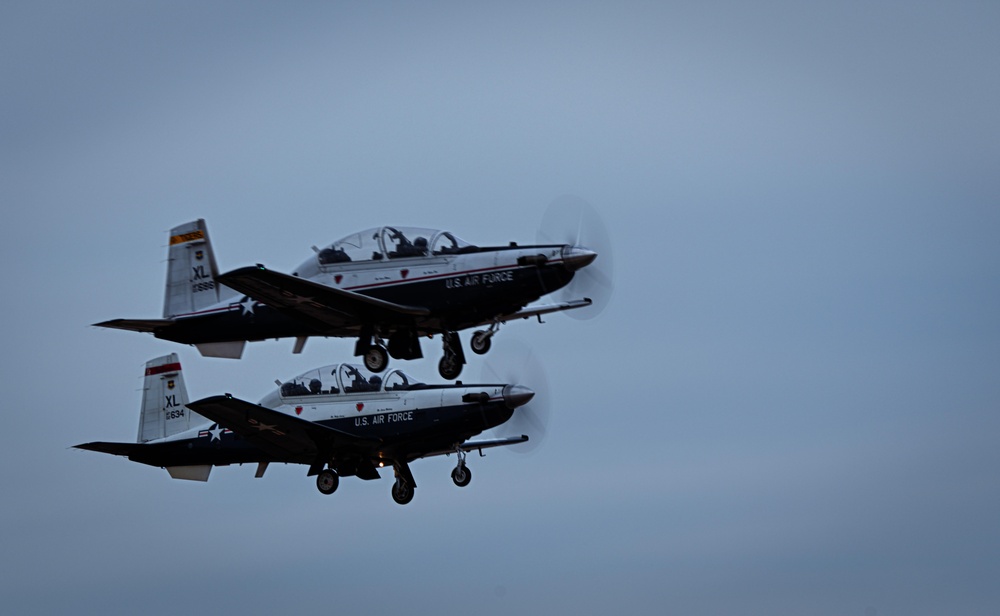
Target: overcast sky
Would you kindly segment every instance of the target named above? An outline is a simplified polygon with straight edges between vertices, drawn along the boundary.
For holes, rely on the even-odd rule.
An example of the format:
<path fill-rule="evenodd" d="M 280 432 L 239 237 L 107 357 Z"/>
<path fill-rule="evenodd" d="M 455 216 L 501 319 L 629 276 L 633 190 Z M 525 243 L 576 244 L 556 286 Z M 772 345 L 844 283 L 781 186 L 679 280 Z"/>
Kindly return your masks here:
<path fill-rule="evenodd" d="M 0 197 L 5 215 L 2 385 L 8 401 L 0 443 L 1 510 L 0 599 L 10 613 L 438 613 L 898 614 L 995 614 L 1000 607 L 1000 323 L 1000 7 L 994 2 L 713 2 L 537 3 L 5 2 L 0 7 Z M 289 340 L 250 344 L 241 362 L 202 358 L 193 349 L 138 334 L 90 327 L 102 319 L 161 316 L 168 229 L 205 217 L 222 270 L 258 263 L 290 271 L 319 246 L 381 223 L 446 228 L 472 243 L 531 242 L 550 201 L 573 194 L 599 209 L 614 240 L 615 296 L 600 317 L 583 322 L 560 315 L 507 325 L 494 340 L 495 357 L 528 344 L 546 371 L 552 418 L 545 444 L 529 456 L 496 449 L 469 459 L 475 479 L 461 490 L 448 478 L 454 459 L 416 461 L 417 497 L 405 508 L 390 500 L 391 475 L 370 483 L 346 478 L 335 496 L 321 496 L 303 466 L 276 466 L 256 480 L 251 466 L 216 469 L 206 484 L 170 480 L 165 471 L 69 447 L 93 440 L 134 440 L 145 360 L 179 352 L 191 398 L 227 392 L 256 401 L 282 380 L 313 367 L 352 359 L 353 340 L 313 340 L 296 356 Z M 435 382 L 439 345 L 424 343 L 425 361 L 394 364 Z M 484 366 L 475 356 L 462 378 L 474 381 Z"/>

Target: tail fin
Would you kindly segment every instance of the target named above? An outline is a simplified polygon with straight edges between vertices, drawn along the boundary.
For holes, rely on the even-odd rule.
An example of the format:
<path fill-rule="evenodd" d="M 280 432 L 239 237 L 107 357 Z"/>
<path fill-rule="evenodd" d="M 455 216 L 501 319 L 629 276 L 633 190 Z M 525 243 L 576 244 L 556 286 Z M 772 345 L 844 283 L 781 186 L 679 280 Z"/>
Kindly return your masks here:
<path fill-rule="evenodd" d="M 216 281 L 219 273 L 204 219 L 200 219 L 176 227 L 171 230 L 163 318 L 188 315 L 216 304 L 226 295 L 235 292 L 221 287 Z"/>
<path fill-rule="evenodd" d="M 189 400 L 177 354 L 172 354 L 151 360 L 146 363 L 142 404 L 137 442 L 142 443 L 167 437 L 187 430 L 207 420 L 186 407 Z"/>

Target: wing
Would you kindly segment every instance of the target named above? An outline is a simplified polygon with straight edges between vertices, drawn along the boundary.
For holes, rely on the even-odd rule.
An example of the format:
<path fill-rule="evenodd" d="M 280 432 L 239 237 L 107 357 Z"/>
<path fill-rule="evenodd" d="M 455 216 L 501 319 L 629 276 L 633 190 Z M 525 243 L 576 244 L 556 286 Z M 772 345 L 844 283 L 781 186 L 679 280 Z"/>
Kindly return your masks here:
<path fill-rule="evenodd" d="M 290 316 L 309 322 L 320 329 L 387 322 L 395 323 L 429 315 L 429 310 L 423 307 L 406 306 L 317 283 L 298 277 L 268 270 L 259 265 L 234 270 L 218 277 L 219 282 Z"/>
<path fill-rule="evenodd" d="M 585 307 L 592 305 L 592 300 L 588 298 L 558 303 L 527 307 L 517 312 L 502 316 L 500 319 L 503 322 L 516 319 L 524 319 L 537 316 L 539 317 L 546 314 Z M 484 326 L 492 324 L 492 320 L 480 322 L 477 326 Z"/>
<path fill-rule="evenodd" d="M 380 444 L 379 440 L 362 438 L 313 422 L 289 415 L 226 395 L 207 397 L 186 405 L 209 420 L 214 421 L 238 434 L 255 446 L 278 458 L 304 460 L 313 460 L 318 453 L 335 449 L 353 451 L 362 454 L 371 454 Z"/>
<path fill-rule="evenodd" d="M 522 436 L 480 441 L 467 441 L 461 444 L 458 448 L 466 452 L 481 450 L 494 447 L 514 445 L 526 442 L 530 439 L 527 435 L 520 435 Z M 455 453 L 454 449 L 443 450 L 431 451 L 418 457 L 427 457 Z"/>

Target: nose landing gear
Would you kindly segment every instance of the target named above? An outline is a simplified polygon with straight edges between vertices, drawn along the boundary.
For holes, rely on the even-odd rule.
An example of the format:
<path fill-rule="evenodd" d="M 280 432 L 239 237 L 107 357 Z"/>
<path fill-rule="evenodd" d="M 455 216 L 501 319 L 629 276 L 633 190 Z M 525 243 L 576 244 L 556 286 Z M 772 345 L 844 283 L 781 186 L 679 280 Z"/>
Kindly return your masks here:
<path fill-rule="evenodd" d="M 473 352 L 479 355 L 484 355 L 491 349 L 491 339 L 498 329 L 498 323 L 494 322 L 488 330 L 477 330 L 473 335 L 470 342 L 470 347 Z"/>
<path fill-rule="evenodd" d="M 457 451 L 458 463 L 451 473 L 451 477 L 456 486 L 461 487 L 465 487 L 470 483 L 472 475 L 471 470 L 467 467 L 465 462 L 466 452 L 459 450 Z"/>

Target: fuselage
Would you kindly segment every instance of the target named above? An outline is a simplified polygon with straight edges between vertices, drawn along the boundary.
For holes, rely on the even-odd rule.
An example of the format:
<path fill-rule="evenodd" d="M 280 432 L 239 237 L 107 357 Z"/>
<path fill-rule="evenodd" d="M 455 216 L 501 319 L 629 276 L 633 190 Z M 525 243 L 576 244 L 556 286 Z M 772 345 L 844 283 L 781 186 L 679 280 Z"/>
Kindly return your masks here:
<path fill-rule="evenodd" d="M 414 320 L 412 324 L 394 323 L 382 329 L 387 334 L 398 329 L 407 329 L 423 335 L 466 329 L 515 312 L 539 298 L 568 284 L 574 272 L 563 263 L 563 245 L 467 247 L 459 254 L 433 253 L 325 263 L 318 255 L 302 264 L 292 274 L 313 282 L 406 306 L 417 306 L 428 309 L 432 316 Z M 356 324 L 340 327 L 314 324 L 302 319 L 291 317 L 249 298 L 230 291 L 228 299 L 193 313 L 168 315 L 175 323 L 154 333 L 157 337 L 188 344 L 305 336 L 357 337 L 362 325 Z M 204 284 L 193 280 L 191 284 Z"/>
<path fill-rule="evenodd" d="M 372 455 L 360 456 L 354 452 L 335 452 L 330 463 L 343 476 L 350 476 L 359 463 L 377 459 L 409 461 L 432 452 L 452 450 L 460 443 L 508 420 L 514 412 L 504 401 L 504 385 L 447 385 L 399 384 L 395 390 L 387 380 L 386 386 L 373 391 L 347 391 L 351 386 L 316 389 L 316 393 L 309 392 L 305 384 L 298 390 L 286 387 L 266 396 L 259 405 L 317 423 L 355 437 L 380 440 Z M 255 447 L 237 434 L 210 423 L 163 439 L 146 443 L 128 456 L 131 460 L 155 466 L 185 466 L 275 462 L 310 464 L 315 461 L 313 457 L 275 456 Z M 470 394 L 479 398 L 476 402 L 463 401 L 463 397 Z"/>

